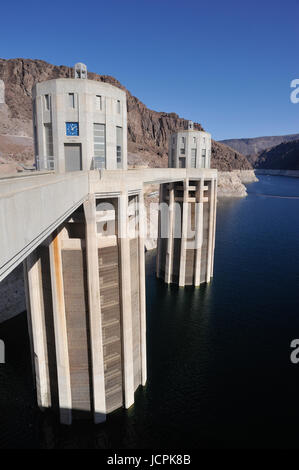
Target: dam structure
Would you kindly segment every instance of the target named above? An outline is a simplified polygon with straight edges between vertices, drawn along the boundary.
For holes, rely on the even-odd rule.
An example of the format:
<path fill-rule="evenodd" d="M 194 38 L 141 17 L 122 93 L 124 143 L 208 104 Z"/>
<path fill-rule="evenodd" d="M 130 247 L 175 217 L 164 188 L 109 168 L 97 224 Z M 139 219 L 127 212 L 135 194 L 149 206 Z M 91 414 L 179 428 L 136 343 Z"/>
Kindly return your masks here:
<path fill-rule="evenodd" d="M 211 135 L 206 132 L 194 130 L 193 122 L 188 121 L 188 129 L 171 135 L 169 139 L 169 167 L 188 169 L 187 177 L 182 181 L 160 185 L 160 202 L 162 206 L 159 212 L 159 233 L 157 251 L 157 277 L 164 279 L 165 283 L 175 283 L 182 287 L 186 285 L 198 286 L 202 283 L 209 282 L 213 274 L 217 193 L 217 183 L 216 178 L 205 172 L 198 176 L 192 169 L 205 169 L 210 167 L 211 151 Z M 168 207 L 168 214 L 163 215 L 163 207 Z"/>
<path fill-rule="evenodd" d="M 187 129 L 186 133 L 193 139 L 195 133 L 198 156 L 193 166 L 186 155 L 185 165 L 181 164 L 178 152 L 168 168 L 127 169 L 127 109 L 125 92 L 119 88 L 100 81 L 88 80 L 86 66 L 80 63 L 75 65 L 74 78 L 55 79 L 36 84 L 33 90 L 33 117 L 35 153 L 37 171 L 0 179 L 0 223 L 1 229 L 0 282 L 22 262 L 24 268 L 27 314 L 37 401 L 41 409 L 59 409 L 61 424 L 71 424 L 73 420 L 92 416 L 95 423 L 104 422 L 108 414 L 121 407 L 129 408 L 133 405 L 135 390 L 147 382 L 145 265 L 144 244 L 146 233 L 146 216 L 144 204 L 144 185 L 160 184 L 160 203 L 169 210 L 160 218 L 158 232 L 157 275 L 167 283 L 174 282 L 181 286 L 209 282 L 212 275 L 215 232 L 217 171 L 209 168 L 211 140 L 209 134 Z M 181 142 L 178 132 L 170 142 Z M 207 157 L 203 163 L 203 149 Z"/>

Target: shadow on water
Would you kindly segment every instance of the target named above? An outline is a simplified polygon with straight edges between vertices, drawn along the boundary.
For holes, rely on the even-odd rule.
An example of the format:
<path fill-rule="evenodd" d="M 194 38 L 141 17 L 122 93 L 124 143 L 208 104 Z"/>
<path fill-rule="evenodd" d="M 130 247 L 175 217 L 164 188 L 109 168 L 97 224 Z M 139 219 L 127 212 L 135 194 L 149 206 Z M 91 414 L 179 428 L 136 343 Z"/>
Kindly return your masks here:
<path fill-rule="evenodd" d="M 95 426 L 88 422 L 76 423 L 70 427 L 60 426 L 51 412 L 43 414 L 37 410 L 35 403 L 25 313 L 0 325 L 0 336 L 6 343 L 7 363 L 0 366 L 1 387 L 0 392 L 0 447 L 89 448 L 160 448 L 299 447 L 298 431 L 299 413 L 298 399 L 299 381 L 299 367 L 290 362 L 290 341 L 299 337 L 299 272 L 299 231 L 298 202 L 294 197 L 299 195 L 299 180 L 280 177 L 261 177 L 259 182 L 248 186 L 248 198 L 220 200 L 218 204 L 214 278 L 212 282 L 199 288 L 167 286 L 154 276 L 155 256 L 152 252 L 146 254 L 147 290 L 148 381 L 146 387 L 137 389 L 135 405 L 128 410 L 119 410 L 111 414 L 104 425 Z M 283 195 L 291 198 L 258 197 L 257 193 Z"/>

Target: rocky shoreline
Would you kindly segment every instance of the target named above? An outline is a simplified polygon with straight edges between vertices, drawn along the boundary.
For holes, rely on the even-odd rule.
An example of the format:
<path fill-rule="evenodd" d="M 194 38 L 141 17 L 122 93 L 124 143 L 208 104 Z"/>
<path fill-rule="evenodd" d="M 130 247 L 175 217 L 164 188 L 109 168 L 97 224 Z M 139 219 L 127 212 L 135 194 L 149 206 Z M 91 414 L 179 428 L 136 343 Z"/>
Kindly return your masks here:
<path fill-rule="evenodd" d="M 256 169 L 255 172 L 258 175 L 263 175 L 280 176 L 295 177 L 299 177 L 299 170 L 293 170 L 273 169 Z"/>
<path fill-rule="evenodd" d="M 247 197 L 247 191 L 245 185 L 246 184 L 259 181 L 255 174 L 254 170 L 235 170 L 228 172 L 218 172 L 218 197 Z"/>

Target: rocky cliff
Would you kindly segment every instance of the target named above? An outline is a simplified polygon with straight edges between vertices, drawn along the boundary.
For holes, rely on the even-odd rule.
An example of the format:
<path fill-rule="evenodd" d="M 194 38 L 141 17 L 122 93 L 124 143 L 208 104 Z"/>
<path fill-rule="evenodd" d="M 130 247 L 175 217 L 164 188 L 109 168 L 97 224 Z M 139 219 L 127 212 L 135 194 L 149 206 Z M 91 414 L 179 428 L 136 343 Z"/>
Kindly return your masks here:
<path fill-rule="evenodd" d="M 248 170 L 252 169 L 252 165 L 248 161 L 244 155 L 224 144 L 214 141 L 213 140 L 212 146 L 212 150 L 211 167 L 216 168 L 221 171 L 244 170 Z"/>
<path fill-rule="evenodd" d="M 294 141 L 282 143 L 281 144 L 264 151 L 259 154 L 256 162 L 255 167 L 259 169 L 291 170 L 299 170 L 299 139 Z"/>
<path fill-rule="evenodd" d="M 230 139 L 219 141 L 222 143 L 229 146 L 239 152 L 248 157 L 253 164 L 257 155 L 263 151 L 270 148 L 278 145 L 285 142 L 290 142 L 299 139 L 299 134 L 291 134 L 289 135 L 271 136 L 267 136 L 254 138 L 250 138 Z"/>
<path fill-rule="evenodd" d="M 32 137 L 31 122 L 32 111 L 31 104 L 31 94 L 33 85 L 38 82 L 61 77 L 72 77 L 73 69 L 66 66 L 56 66 L 40 60 L 23 59 L 0 59 L 0 78 L 5 82 L 5 95 L 6 105 L 1 105 L 0 116 L 0 134 L 10 134 Z M 148 108 L 113 77 L 105 75 L 99 75 L 89 72 L 87 78 L 110 83 L 126 91 L 127 95 L 128 121 L 128 147 L 133 163 L 144 163 L 153 167 L 167 165 L 167 147 L 169 134 L 186 126 L 186 120 L 180 117 L 175 113 L 156 112 Z M 242 154 L 222 144 L 212 141 L 212 166 L 225 171 L 236 169 L 248 169 L 252 168 Z M 201 124 L 195 122 L 195 129 L 203 130 Z M 0 153 L 2 150 L 2 157 L 6 156 L 0 144 Z M 30 158 L 34 156 L 32 150 Z"/>

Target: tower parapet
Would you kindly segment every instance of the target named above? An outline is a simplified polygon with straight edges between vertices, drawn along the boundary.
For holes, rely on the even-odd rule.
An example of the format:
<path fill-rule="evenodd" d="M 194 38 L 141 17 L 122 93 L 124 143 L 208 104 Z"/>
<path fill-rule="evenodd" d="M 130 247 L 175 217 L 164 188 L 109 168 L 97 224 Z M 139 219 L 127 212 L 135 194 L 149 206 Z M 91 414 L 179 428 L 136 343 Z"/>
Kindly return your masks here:
<path fill-rule="evenodd" d="M 192 121 L 188 121 L 188 125 L 186 130 L 176 132 L 171 135 L 169 139 L 168 166 L 172 168 L 210 168 L 211 154 L 211 134 L 207 132 L 195 130 L 194 125 Z"/>

